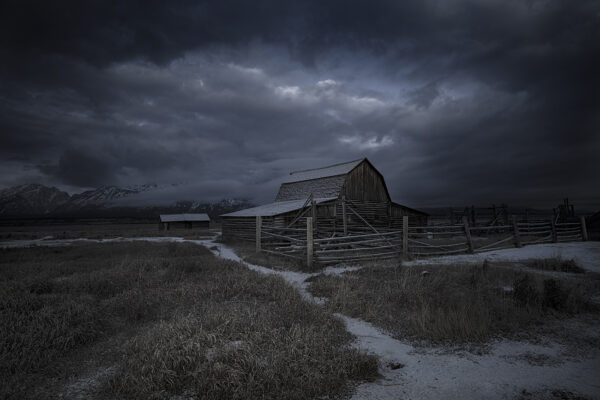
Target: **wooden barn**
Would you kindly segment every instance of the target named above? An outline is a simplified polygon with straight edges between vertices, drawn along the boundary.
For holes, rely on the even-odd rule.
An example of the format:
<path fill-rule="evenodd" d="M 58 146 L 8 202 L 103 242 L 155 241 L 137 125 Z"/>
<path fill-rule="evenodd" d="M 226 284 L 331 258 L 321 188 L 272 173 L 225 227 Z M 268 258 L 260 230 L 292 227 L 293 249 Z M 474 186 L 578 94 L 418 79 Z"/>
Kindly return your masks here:
<path fill-rule="evenodd" d="M 266 226 L 282 227 L 301 226 L 309 216 L 313 218 L 314 229 L 317 236 L 342 235 L 375 229 L 401 229 L 403 216 L 408 216 L 410 225 L 427 225 L 428 214 L 393 202 L 390 196 L 383 176 L 371 163 L 367 158 L 352 161 L 320 168 L 293 172 L 284 180 L 273 203 L 222 215 L 222 231 L 224 240 L 239 239 L 253 241 L 255 237 L 256 216 L 262 217 L 262 224 Z"/>
<path fill-rule="evenodd" d="M 210 219 L 208 215 L 204 213 L 190 213 L 186 214 L 160 214 L 159 230 L 182 229 L 196 229 L 207 230 L 209 229 Z"/>

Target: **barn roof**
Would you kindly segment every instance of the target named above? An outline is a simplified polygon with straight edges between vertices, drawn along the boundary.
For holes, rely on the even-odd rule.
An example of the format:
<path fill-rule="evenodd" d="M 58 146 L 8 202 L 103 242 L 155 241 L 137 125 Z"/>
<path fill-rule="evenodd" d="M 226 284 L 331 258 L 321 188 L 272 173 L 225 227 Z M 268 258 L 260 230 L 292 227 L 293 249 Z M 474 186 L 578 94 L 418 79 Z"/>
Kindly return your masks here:
<path fill-rule="evenodd" d="M 299 210 L 305 205 L 307 199 L 300 199 L 302 200 L 280 201 L 259 206 L 238 211 L 222 215 L 224 217 L 233 217 L 272 216 Z M 315 198 L 314 201 L 318 204 L 336 199 L 336 197 L 331 197 L 327 198 Z"/>
<path fill-rule="evenodd" d="M 319 168 L 291 172 L 287 178 L 281 183 L 290 183 L 336 176 L 340 175 L 344 175 L 348 173 L 366 158 L 362 158 L 360 159 Z"/>
<path fill-rule="evenodd" d="M 211 221 L 208 215 L 204 213 L 189 213 L 185 214 L 160 214 L 160 222 L 196 222 Z"/>
<path fill-rule="evenodd" d="M 289 176 L 285 178 L 277 194 L 275 201 L 283 201 L 304 199 L 311 193 L 316 197 L 322 198 L 331 197 L 338 197 L 346 179 L 348 173 L 367 159 L 365 158 L 332 165 L 320 168 L 292 172 Z"/>

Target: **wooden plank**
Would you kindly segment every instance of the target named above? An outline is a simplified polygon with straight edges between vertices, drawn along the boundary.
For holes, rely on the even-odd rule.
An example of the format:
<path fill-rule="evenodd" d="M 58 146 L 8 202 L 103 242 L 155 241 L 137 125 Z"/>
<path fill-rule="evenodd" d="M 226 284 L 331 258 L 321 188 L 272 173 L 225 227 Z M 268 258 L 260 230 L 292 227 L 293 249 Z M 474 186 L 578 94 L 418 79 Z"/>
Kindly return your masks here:
<path fill-rule="evenodd" d="M 290 227 L 296 223 L 305 213 L 307 210 L 306 208 L 309 203 L 313 200 L 313 194 L 311 193 L 297 214 L 293 219 L 288 225 L 288 227 Z"/>
<path fill-rule="evenodd" d="M 403 232 L 402 241 L 403 239 L 402 246 L 403 256 L 406 257 L 408 256 L 408 216 L 404 216 L 402 217 L 403 225 Z"/>
<path fill-rule="evenodd" d="M 587 230 L 585 217 L 581 216 L 580 218 L 581 224 L 581 232 L 583 241 L 588 241 L 588 235 Z"/>
<path fill-rule="evenodd" d="M 261 233 L 262 221 L 262 217 L 260 216 L 256 216 L 256 235 L 255 239 L 256 245 L 256 251 L 257 253 L 261 252 L 261 238 L 262 234 Z"/>
<path fill-rule="evenodd" d="M 469 253 L 473 253 L 473 241 L 471 238 L 471 231 L 469 228 L 469 219 L 468 221 L 467 217 L 463 217 L 463 224 L 465 227 L 465 236 L 467 237 L 467 241 L 469 249 Z"/>
<path fill-rule="evenodd" d="M 377 239 L 372 239 L 353 241 L 341 242 L 317 244 L 319 248 L 323 249 L 330 248 L 335 248 L 343 246 L 347 246 L 372 243 L 388 242 L 380 238 L 375 238 Z M 346 238 L 354 238 L 352 235 Z M 397 240 L 401 239 L 400 235 Z M 390 239 L 394 241 L 394 238 Z M 316 242 L 316 240 L 313 241 Z"/>
<path fill-rule="evenodd" d="M 512 217 L 514 236 L 515 242 L 515 246 L 518 248 L 522 247 L 521 244 L 520 236 L 518 226 L 517 220 L 516 216 L 513 215 Z"/>
<path fill-rule="evenodd" d="M 329 254 L 338 253 L 352 252 L 357 253 L 365 252 L 382 249 L 392 249 L 396 248 L 396 246 L 392 246 L 386 245 L 387 246 L 367 247 L 355 248 L 345 249 L 323 250 L 319 250 L 314 253 L 320 255 L 326 254 L 325 255 Z"/>
<path fill-rule="evenodd" d="M 387 236 L 392 236 L 396 235 L 400 236 L 402 233 L 402 231 L 391 231 L 393 232 L 376 233 L 378 234 L 373 233 L 356 235 L 344 236 L 333 237 L 317 239 L 313 239 L 315 243 L 320 242 L 328 242 L 345 241 L 353 239 L 364 238 L 369 238 Z"/>
<path fill-rule="evenodd" d="M 314 257 L 313 250 L 313 221 L 311 217 L 308 217 L 306 220 L 307 224 L 307 228 L 306 232 L 307 236 L 307 267 L 312 268 L 313 264 L 313 255 Z"/>
<path fill-rule="evenodd" d="M 347 222 L 346 207 L 346 200 L 344 195 L 342 198 L 342 212 L 343 226 L 343 230 L 344 236 L 347 236 L 348 234 Z"/>
<path fill-rule="evenodd" d="M 269 236 L 287 240 L 297 242 L 303 243 L 304 241 L 300 239 L 294 237 L 276 234 L 271 232 L 265 231 L 264 230 L 263 234 Z"/>

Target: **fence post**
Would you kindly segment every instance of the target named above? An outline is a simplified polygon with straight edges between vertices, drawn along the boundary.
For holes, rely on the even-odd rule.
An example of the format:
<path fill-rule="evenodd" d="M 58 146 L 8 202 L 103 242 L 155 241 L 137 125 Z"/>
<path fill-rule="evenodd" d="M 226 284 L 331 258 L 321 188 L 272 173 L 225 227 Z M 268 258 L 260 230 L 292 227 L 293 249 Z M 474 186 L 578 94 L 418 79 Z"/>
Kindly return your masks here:
<path fill-rule="evenodd" d="M 345 196 L 342 196 L 342 212 L 343 224 L 344 236 L 347 236 L 348 233 L 347 228 L 347 224 L 346 207 Z"/>
<path fill-rule="evenodd" d="M 515 242 L 515 246 L 519 248 L 522 247 L 521 242 L 519 230 L 518 225 L 517 218 L 514 214 L 512 217 L 512 221 L 514 233 Z"/>
<path fill-rule="evenodd" d="M 557 242 L 557 236 L 556 227 L 556 223 L 554 218 L 551 219 L 552 238 L 552 242 L 555 243 Z"/>
<path fill-rule="evenodd" d="M 582 237 L 583 241 L 588 241 L 588 235 L 587 230 L 585 217 L 581 215 L 580 219 L 581 223 Z"/>
<path fill-rule="evenodd" d="M 406 257 L 408 256 L 408 216 L 403 216 L 402 219 L 403 222 L 402 227 L 403 228 L 402 243 L 403 256 Z"/>
<path fill-rule="evenodd" d="M 260 216 L 256 216 L 256 240 L 255 238 L 256 246 L 256 252 L 261 252 L 261 239 L 262 233 L 261 235 L 262 221 L 262 217 Z"/>
<path fill-rule="evenodd" d="M 311 213 L 312 215 L 314 228 L 317 229 L 317 207 L 316 202 L 315 200 L 311 200 Z"/>
<path fill-rule="evenodd" d="M 306 220 L 307 224 L 307 228 L 306 233 L 307 231 L 307 266 L 312 269 L 313 261 L 313 221 L 312 217 L 307 217 Z"/>
<path fill-rule="evenodd" d="M 473 246 L 471 234 L 469 226 L 468 218 L 465 216 L 463 216 L 463 223 L 466 237 L 468 245 L 468 251 L 469 253 L 473 253 Z"/>

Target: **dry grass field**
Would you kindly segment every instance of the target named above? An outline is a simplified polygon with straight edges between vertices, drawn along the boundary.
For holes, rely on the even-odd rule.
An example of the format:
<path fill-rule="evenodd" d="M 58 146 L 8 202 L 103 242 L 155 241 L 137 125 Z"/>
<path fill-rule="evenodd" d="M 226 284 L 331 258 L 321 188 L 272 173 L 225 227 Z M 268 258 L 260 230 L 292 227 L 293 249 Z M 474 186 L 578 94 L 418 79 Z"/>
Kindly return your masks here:
<path fill-rule="evenodd" d="M 333 311 L 368 321 L 392 333 L 395 337 L 434 344 L 481 343 L 497 337 L 521 337 L 529 335 L 554 323 L 576 317 L 597 321 L 600 308 L 594 298 L 600 291 L 600 276 L 593 273 L 585 273 L 572 262 L 556 258 L 533 261 L 527 270 L 516 268 L 509 264 L 459 265 L 435 267 L 370 268 L 347 272 L 341 275 L 321 275 L 311 278 L 310 292 L 315 296 L 329 299 L 328 307 Z M 535 269 L 545 271 L 563 271 L 580 273 L 560 276 L 536 273 Z M 597 338 L 592 340 L 594 346 L 600 348 L 600 342 Z"/>
<path fill-rule="evenodd" d="M 9 226 L 0 226 L 0 241 L 29 240 L 33 240 L 48 237 L 55 239 L 71 239 L 78 238 L 99 239 L 121 237 L 152 237 L 175 236 L 194 239 L 206 236 L 207 232 L 199 229 L 190 230 L 186 229 L 174 229 L 167 231 L 159 231 L 158 227 L 158 223 L 96 223 L 84 224 L 80 223 L 78 224 L 59 224 L 37 225 Z M 211 231 L 220 227 L 216 224 L 211 224 Z"/>
<path fill-rule="evenodd" d="M 251 398 L 278 399 L 336 398 L 348 395 L 354 383 L 377 377 L 377 360 L 349 346 L 353 338 L 344 328 L 344 324 L 321 307 L 307 302 L 279 277 L 260 275 L 235 262 L 218 259 L 203 247 L 189 244 L 131 242 L 106 244 L 89 244 L 47 248 L 41 247 L 0 250 L 0 398 L 164 399 L 171 398 L 243 399 Z"/>

